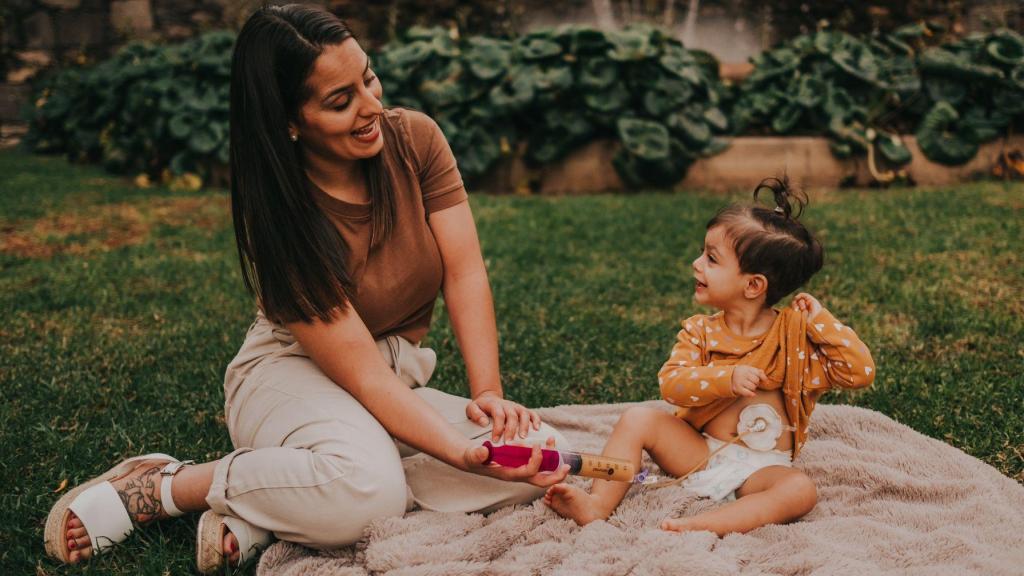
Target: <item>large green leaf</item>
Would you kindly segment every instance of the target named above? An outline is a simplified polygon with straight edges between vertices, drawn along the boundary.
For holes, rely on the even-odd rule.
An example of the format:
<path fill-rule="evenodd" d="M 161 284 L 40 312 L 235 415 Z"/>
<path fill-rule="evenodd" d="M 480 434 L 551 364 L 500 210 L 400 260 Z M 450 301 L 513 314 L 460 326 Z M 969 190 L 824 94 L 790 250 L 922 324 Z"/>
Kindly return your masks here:
<path fill-rule="evenodd" d="M 467 43 L 469 48 L 464 53 L 464 59 L 471 73 L 481 80 L 493 80 L 505 74 L 511 63 L 511 42 L 482 37 L 474 37 L 469 39 Z"/>
<path fill-rule="evenodd" d="M 728 118 L 720 108 L 716 107 L 712 107 L 705 110 L 702 114 L 702 118 L 716 133 L 726 133 L 729 129 L 729 122 Z"/>
<path fill-rule="evenodd" d="M 405 36 L 410 40 L 423 42 L 430 45 L 432 51 L 437 54 L 449 57 L 453 57 L 459 55 L 459 49 L 450 31 L 439 26 L 429 27 L 418 26 L 414 25 L 406 31 Z"/>
<path fill-rule="evenodd" d="M 495 86 L 489 94 L 492 104 L 499 109 L 507 111 L 517 110 L 530 104 L 534 98 L 534 91 L 535 79 L 526 66 L 514 66 L 501 84 Z"/>
<path fill-rule="evenodd" d="M 460 61 L 452 59 L 437 66 L 430 66 L 421 76 L 421 82 L 419 86 L 420 97 L 433 109 L 450 106 L 462 102 L 467 92 L 460 82 L 464 69 Z"/>
<path fill-rule="evenodd" d="M 661 187 L 672 186 L 683 178 L 694 157 L 685 147 L 682 143 L 674 139 L 669 139 L 669 146 L 670 152 L 663 158 L 655 160 L 647 160 L 630 153 L 625 147 L 613 157 L 612 164 L 621 178 L 627 185 L 638 187 L 651 185 Z"/>
<path fill-rule="evenodd" d="M 584 94 L 583 99 L 586 106 L 591 110 L 602 113 L 610 113 L 618 111 L 626 107 L 629 103 L 631 96 L 629 91 L 622 82 L 617 82 L 603 92 L 588 92 Z"/>
<path fill-rule="evenodd" d="M 523 59 L 530 60 L 539 60 L 554 57 L 562 53 L 562 48 L 560 44 L 551 39 L 551 34 L 533 34 L 523 38 L 517 43 L 517 47 Z"/>
<path fill-rule="evenodd" d="M 930 76 L 924 80 L 924 86 L 931 100 L 935 102 L 945 101 L 952 105 L 956 105 L 966 97 L 968 91 L 965 83 L 954 78 L 939 76 Z"/>
<path fill-rule="evenodd" d="M 180 140 L 185 140 L 192 131 L 192 123 L 191 116 L 185 113 L 173 115 L 168 123 L 168 129 L 171 136 Z"/>
<path fill-rule="evenodd" d="M 961 124 L 969 133 L 972 140 L 980 144 L 990 141 L 1005 133 L 1010 121 L 1010 116 L 1000 110 L 986 110 L 982 107 L 977 105 L 968 109 L 961 117 Z"/>
<path fill-rule="evenodd" d="M 544 114 L 544 131 L 538 131 L 531 137 L 527 150 L 528 159 L 541 165 L 551 163 L 560 159 L 577 145 L 591 137 L 594 131 L 594 126 L 580 114 L 566 113 L 560 110 L 550 110 Z"/>
<path fill-rule="evenodd" d="M 753 59 L 755 69 L 745 82 L 746 85 L 757 86 L 768 82 L 779 76 L 789 75 L 799 67 L 801 62 L 800 55 L 795 51 L 786 47 L 763 53 Z"/>
<path fill-rule="evenodd" d="M 936 47 L 926 50 L 919 59 L 919 65 L 922 72 L 941 77 L 950 77 L 969 82 L 974 81 L 990 81 L 1001 80 L 1004 76 L 1003 72 L 997 68 L 977 63 L 964 56 L 943 48 Z"/>
<path fill-rule="evenodd" d="M 429 42 L 415 41 L 389 50 L 384 53 L 384 65 L 389 74 L 399 80 L 405 80 L 412 74 L 419 65 L 434 54 L 434 48 Z"/>
<path fill-rule="evenodd" d="M 692 84 L 677 78 L 659 78 L 650 89 L 643 94 L 644 109 L 653 117 L 661 118 L 676 110 L 689 100 L 693 94 Z"/>
<path fill-rule="evenodd" d="M 959 165 L 965 163 L 975 156 L 979 145 L 963 130 L 958 125 L 959 115 L 951 105 L 945 102 L 938 102 L 923 118 L 917 130 L 916 135 L 918 144 L 925 156 L 935 162 L 947 165 Z"/>
<path fill-rule="evenodd" d="M 707 146 L 712 140 L 712 133 L 708 124 L 700 120 L 695 119 L 682 112 L 677 112 L 670 115 L 666 120 L 666 124 L 673 134 L 679 137 L 681 141 L 685 143 L 690 150 L 700 150 Z"/>
<path fill-rule="evenodd" d="M 631 154 L 644 160 L 652 161 L 667 158 L 669 154 L 669 133 L 665 126 L 659 123 L 642 119 L 625 117 L 619 119 L 617 123 L 617 132 L 626 150 Z"/>
<path fill-rule="evenodd" d="M 564 90 L 570 88 L 573 84 L 573 78 L 571 69 L 567 66 L 561 65 L 546 67 L 532 67 L 531 73 L 534 78 L 534 86 L 537 90 L 550 91 Z"/>
<path fill-rule="evenodd" d="M 1006 114 L 1015 116 L 1024 114 L 1024 91 L 1020 90 L 1014 90 L 1002 87 L 993 90 L 991 95 L 992 99 L 992 104 L 994 108 Z"/>
<path fill-rule="evenodd" d="M 879 151 L 884 158 L 891 163 L 900 166 L 907 164 L 912 160 L 912 156 L 909 150 L 897 136 L 882 133 L 876 141 Z"/>
<path fill-rule="evenodd" d="M 619 79 L 619 69 L 617 63 L 607 58 L 601 57 L 592 57 L 583 61 L 580 67 L 579 74 L 579 82 L 582 87 L 591 90 L 602 90 L 607 88 Z"/>
<path fill-rule="evenodd" d="M 603 31 L 593 28 L 584 26 L 580 26 L 571 29 L 570 33 L 570 49 L 573 54 L 577 55 L 603 53 L 608 47 L 609 43 Z"/>
<path fill-rule="evenodd" d="M 209 154 L 215 150 L 220 143 L 221 135 L 219 134 L 215 124 L 203 124 L 195 127 L 190 135 L 188 143 L 190 150 L 201 156 Z"/>
<path fill-rule="evenodd" d="M 619 62 L 626 62 L 643 60 L 657 55 L 658 49 L 651 43 L 650 33 L 642 30 L 627 30 L 622 32 L 610 33 L 606 36 L 610 42 L 611 46 L 607 53 L 608 57 Z"/>
<path fill-rule="evenodd" d="M 1002 30 L 991 35 L 986 43 L 986 50 L 989 56 L 996 61 L 1008 66 L 1015 66 L 1024 63 L 1024 38 L 1012 30 Z"/>
<path fill-rule="evenodd" d="M 700 66 L 692 54 L 681 46 L 674 45 L 670 45 L 665 48 L 663 54 L 659 57 L 659 62 L 665 70 L 677 77 L 686 80 L 694 85 L 700 85 L 702 81 Z"/>
<path fill-rule="evenodd" d="M 877 86 L 885 86 L 879 77 L 879 67 L 875 57 L 869 48 L 860 42 L 851 42 L 831 54 L 831 58 L 834 63 L 847 73 L 861 80 Z"/>
<path fill-rule="evenodd" d="M 802 75 L 796 81 L 795 93 L 793 98 L 796 103 L 806 108 L 812 108 L 820 104 L 825 94 L 825 84 L 820 78 L 810 75 Z"/>
<path fill-rule="evenodd" d="M 484 174 L 501 155 L 501 151 L 498 137 L 492 134 L 485 128 L 479 125 L 462 127 L 459 131 L 458 147 L 456 155 L 460 172 L 471 178 Z"/>
<path fill-rule="evenodd" d="M 720 64 L 717 58 L 711 53 L 705 50 L 691 49 L 688 51 L 697 63 L 701 71 L 703 78 L 712 79 L 717 82 L 720 78 L 719 69 L 720 71 Z"/>
<path fill-rule="evenodd" d="M 772 128 L 775 133 L 780 134 L 786 134 L 796 126 L 803 112 L 801 106 L 796 103 L 789 103 L 780 110 L 776 114 L 772 121 Z"/>

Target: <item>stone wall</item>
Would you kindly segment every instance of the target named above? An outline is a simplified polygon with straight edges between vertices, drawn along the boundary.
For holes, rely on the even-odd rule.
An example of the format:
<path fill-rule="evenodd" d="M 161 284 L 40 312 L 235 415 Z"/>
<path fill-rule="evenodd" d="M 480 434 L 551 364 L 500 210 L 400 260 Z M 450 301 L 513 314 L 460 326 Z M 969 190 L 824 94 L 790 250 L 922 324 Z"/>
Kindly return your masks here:
<path fill-rule="evenodd" d="M 673 188 L 678 191 L 702 189 L 717 192 L 750 191 L 762 178 L 787 175 L 795 185 L 808 190 L 837 189 L 846 186 L 864 187 L 878 185 L 863 156 L 839 160 L 832 154 L 828 139 L 823 137 L 751 137 L 734 137 L 729 148 L 715 156 L 698 159 L 689 169 L 684 179 Z M 575 195 L 614 192 L 629 190 L 612 167 L 612 160 L 621 145 L 611 140 L 595 140 L 572 152 L 558 163 L 537 168 L 528 167 L 521 152 L 503 159 L 486 174 L 468 183 L 471 191 L 491 193 L 533 193 L 545 195 Z M 974 158 L 960 166 L 946 166 L 929 161 L 920 150 L 913 135 L 904 135 L 902 140 L 912 154 L 913 161 L 902 168 L 901 183 L 932 187 L 945 186 L 993 176 L 996 166 L 1024 150 L 1024 136 L 1008 136 L 982 145 Z M 886 166 L 877 166 L 882 173 L 887 172 Z"/>

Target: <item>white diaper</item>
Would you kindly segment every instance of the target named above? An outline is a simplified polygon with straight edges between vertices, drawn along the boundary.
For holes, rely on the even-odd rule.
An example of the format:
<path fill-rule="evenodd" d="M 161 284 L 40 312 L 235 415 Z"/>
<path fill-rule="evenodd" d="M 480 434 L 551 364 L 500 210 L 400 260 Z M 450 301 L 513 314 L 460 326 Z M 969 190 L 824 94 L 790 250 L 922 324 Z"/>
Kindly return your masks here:
<path fill-rule="evenodd" d="M 744 445 L 736 443 L 728 446 L 711 458 L 705 469 L 693 473 L 683 481 L 682 486 L 695 492 L 699 495 L 714 500 L 735 500 L 735 492 L 752 474 L 761 469 L 772 465 L 792 467 L 792 453 L 777 450 L 761 451 L 754 450 Z M 709 450 L 713 452 L 726 443 L 704 433 Z"/>

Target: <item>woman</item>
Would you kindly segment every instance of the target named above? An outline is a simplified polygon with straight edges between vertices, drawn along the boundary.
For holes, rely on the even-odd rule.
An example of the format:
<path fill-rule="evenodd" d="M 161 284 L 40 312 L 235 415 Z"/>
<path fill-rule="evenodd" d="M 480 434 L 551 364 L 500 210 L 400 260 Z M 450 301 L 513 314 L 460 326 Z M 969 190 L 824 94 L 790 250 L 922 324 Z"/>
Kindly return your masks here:
<path fill-rule="evenodd" d="M 196 465 L 156 453 L 130 459 L 64 496 L 49 514 L 45 537 L 48 553 L 65 562 L 76 562 L 115 545 L 137 524 L 206 509 L 199 522 L 197 562 L 204 573 L 241 561 L 266 544 L 271 535 L 318 549 L 345 546 L 358 540 L 367 524 L 376 518 L 401 515 L 415 505 L 436 510 L 487 511 L 502 505 L 532 501 L 567 473 L 540 474 L 540 447 L 528 465 L 516 470 L 487 465 L 482 440 L 555 440 L 557 434 L 530 411 L 502 397 L 492 298 L 467 197 L 449 147 L 435 122 L 418 112 L 382 109 L 380 85 L 365 54 L 340 20 L 319 8 L 292 5 L 262 8 L 250 18 L 238 36 L 233 59 L 231 95 L 231 175 L 232 210 L 244 281 L 259 305 L 257 316 L 225 377 L 226 421 L 236 451 L 219 460 Z M 433 351 L 417 345 L 427 332 L 438 292 L 442 290 L 468 373 L 471 401 L 424 387 L 436 363 Z"/>

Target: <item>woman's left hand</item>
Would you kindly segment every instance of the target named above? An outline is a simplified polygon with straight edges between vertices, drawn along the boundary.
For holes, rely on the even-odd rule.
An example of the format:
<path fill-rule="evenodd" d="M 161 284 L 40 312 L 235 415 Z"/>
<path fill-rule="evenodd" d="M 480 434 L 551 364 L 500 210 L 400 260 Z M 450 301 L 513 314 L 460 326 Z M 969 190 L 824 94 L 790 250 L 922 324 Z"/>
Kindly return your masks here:
<path fill-rule="evenodd" d="M 493 420 L 492 437 L 493 442 L 516 440 L 517 436 L 525 439 L 529 434 L 531 425 L 534 430 L 539 430 L 541 421 L 539 415 L 517 403 L 504 399 L 495 392 L 485 391 L 469 402 L 466 409 L 467 417 L 482 426 L 487 426 L 489 417 Z"/>

